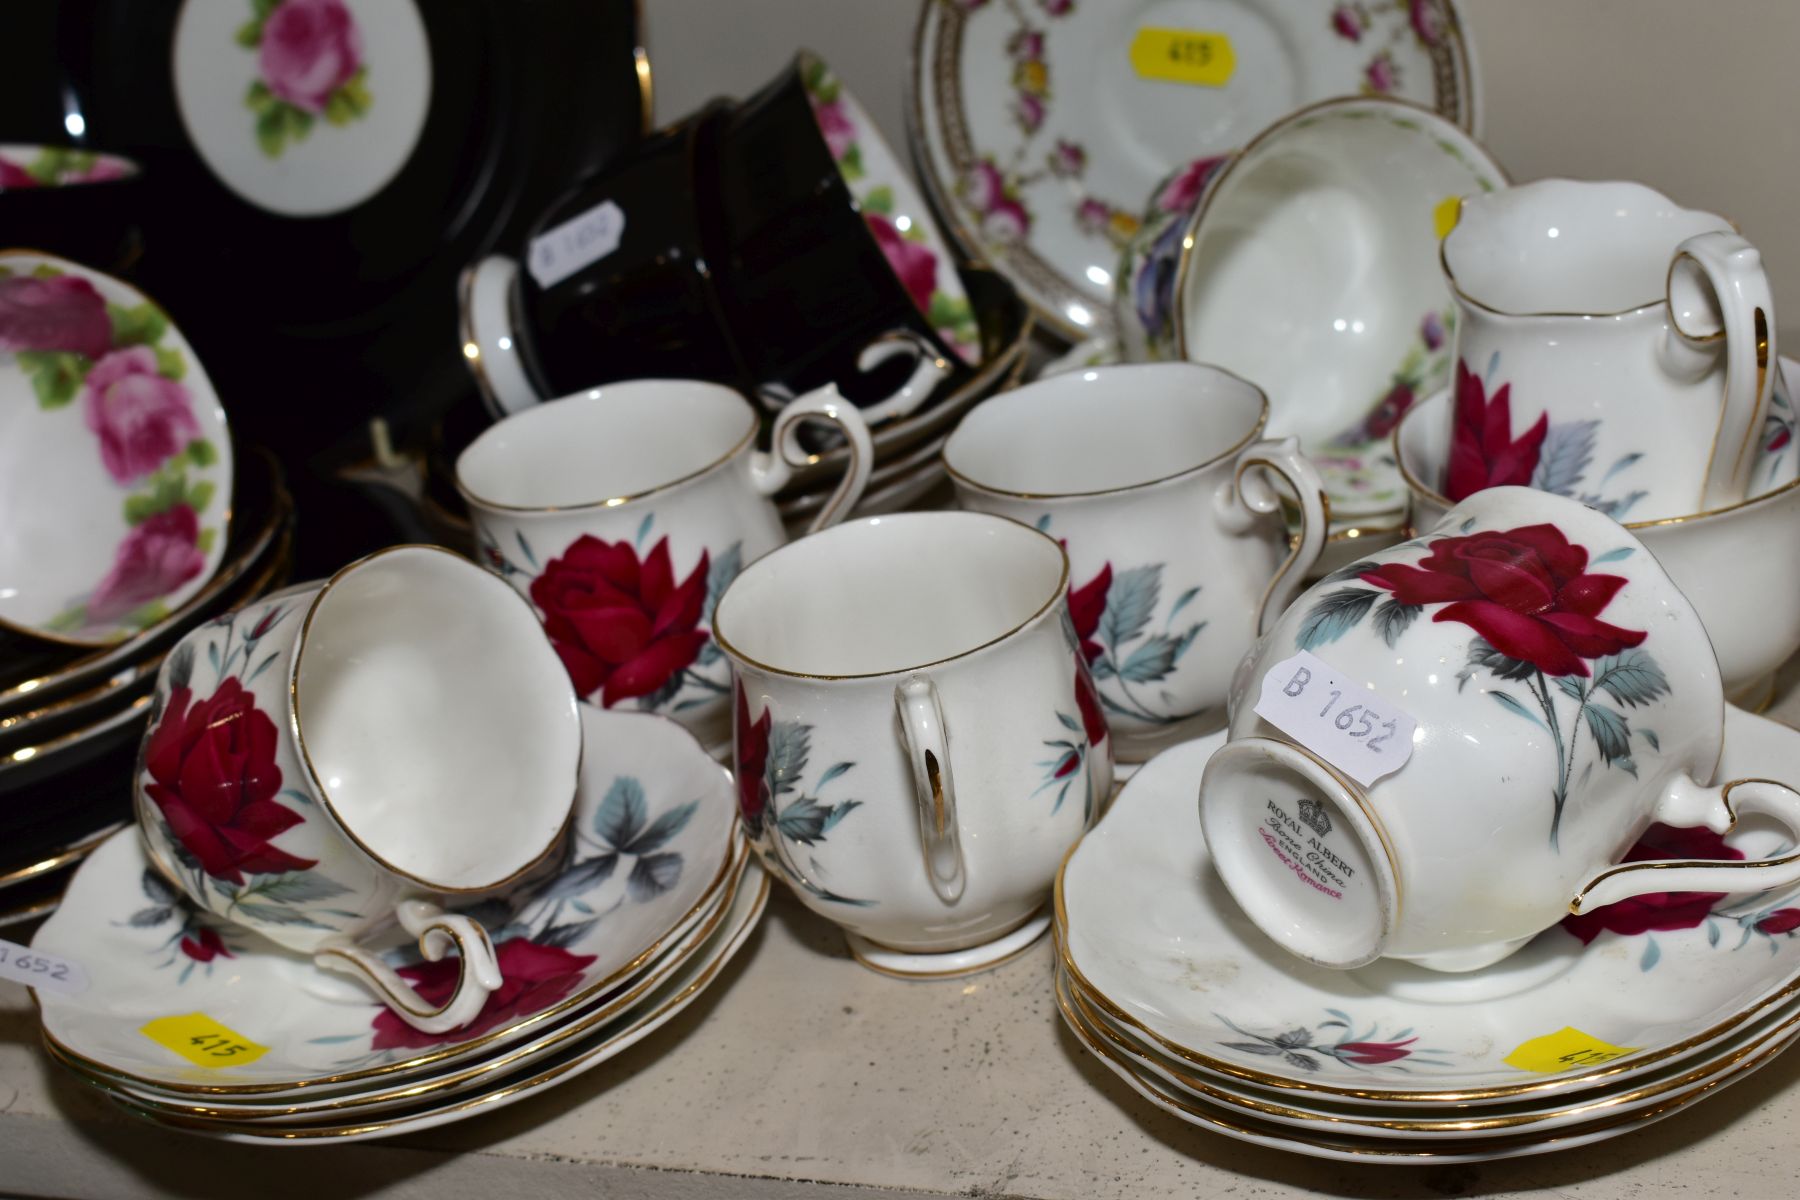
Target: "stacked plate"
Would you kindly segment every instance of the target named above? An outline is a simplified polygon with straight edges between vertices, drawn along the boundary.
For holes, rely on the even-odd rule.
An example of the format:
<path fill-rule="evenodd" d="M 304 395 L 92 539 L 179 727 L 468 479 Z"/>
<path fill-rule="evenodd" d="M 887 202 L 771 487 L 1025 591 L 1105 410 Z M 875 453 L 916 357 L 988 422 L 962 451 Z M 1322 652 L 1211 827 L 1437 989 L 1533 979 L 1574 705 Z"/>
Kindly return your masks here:
<path fill-rule="evenodd" d="M 1645 897 L 1569 921 L 1488 970 L 1453 977 L 1390 961 L 1346 973 L 1313 967 L 1275 947 L 1238 910 L 1209 862 L 1194 806 L 1200 777 L 1223 734 L 1179 746 L 1145 765 L 1065 865 L 1057 889 L 1058 1002 L 1067 1025 L 1091 1052 L 1149 1102 L 1191 1124 L 1258 1144 L 1343 1160 L 1400 1159 L 1469 1162 L 1551 1151 L 1614 1137 L 1677 1112 L 1762 1068 L 1800 1035 L 1800 947 L 1793 944 L 1800 899 L 1690 894 Z M 1800 732 L 1732 708 L 1720 777 L 1783 776 L 1800 760 Z M 1673 832 L 1686 856 L 1717 858 L 1771 852 L 1783 839 L 1771 827 L 1734 831 L 1726 845 L 1704 830 Z"/>
<path fill-rule="evenodd" d="M 109 837 L 77 872 L 60 909 L 38 930 L 33 947 L 78 965 L 87 986 L 75 996 L 38 989 L 45 1043 L 50 1053 L 121 1106 L 158 1123 L 246 1142 L 360 1140 L 433 1126 L 499 1107 L 585 1072 L 647 1036 L 692 1002 L 745 943 L 765 905 L 769 885 L 738 830 L 731 780 L 678 725 L 658 717 L 584 707 L 583 769 L 568 851 L 557 869 L 506 898 L 466 910 L 489 929 L 505 981 L 473 1022 L 450 1034 L 428 1036 L 406 1025 L 357 986 L 238 928 L 198 916 L 148 864 L 134 827 Z M 439 1003 L 454 984 L 456 962 L 425 963 L 400 934 L 384 953 L 424 998 Z"/>

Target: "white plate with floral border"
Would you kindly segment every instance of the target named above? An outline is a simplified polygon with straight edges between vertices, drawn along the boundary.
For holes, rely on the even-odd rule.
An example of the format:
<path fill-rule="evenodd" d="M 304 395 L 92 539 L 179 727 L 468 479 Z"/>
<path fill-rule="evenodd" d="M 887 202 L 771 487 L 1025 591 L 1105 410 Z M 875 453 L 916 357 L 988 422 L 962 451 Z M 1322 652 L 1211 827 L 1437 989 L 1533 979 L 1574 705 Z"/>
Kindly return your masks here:
<path fill-rule="evenodd" d="M 1230 153 L 1270 123 L 1313 102 L 1344 95 L 1375 94 L 1411 99 L 1474 132 L 1478 92 L 1469 37 L 1452 0 L 1171 0 L 1108 4 L 1088 0 L 926 0 L 914 45 L 908 132 L 935 208 L 967 254 L 1007 274 L 1041 318 L 1072 341 L 1110 329 L 1113 274 L 1157 181 L 1184 161 Z"/>
<path fill-rule="evenodd" d="M 222 562 L 232 501 L 232 443 L 224 409 L 190 345 L 156 303 L 124 283 L 66 260 L 22 251 L 0 252 L 0 515 L 0 623 L 19 632 L 73 644 L 94 645 L 125 639 L 159 621 L 204 586 Z"/>
<path fill-rule="evenodd" d="M 359 1120 L 310 1122 L 235 1122 L 158 1113 L 134 1104 L 130 1098 L 114 1094 L 112 1098 L 124 1109 L 164 1125 L 244 1143 L 304 1144 L 311 1141 L 340 1143 L 376 1139 L 435 1127 L 499 1109 L 580 1075 L 624 1052 L 669 1022 L 718 979 L 719 973 L 745 945 L 764 911 L 772 882 L 759 866 L 751 863 L 719 930 L 680 969 L 632 1008 L 593 1036 L 567 1048 L 553 1058 L 527 1066 L 493 1082 L 481 1093 L 436 1101 Z"/>
<path fill-rule="evenodd" d="M 364 992 L 239 929 L 199 918 L 150 867 L 133 829 L 102 846 L 78 871 L 59 912 L 38 931 L 33 946 L 84 965 L 90 984 L 80 996 L 39 995 L 44 1034 L 64 1058 L 139 1088 L 186 1097 L 371 1090 L 377 1078 L 412 1075 L 534 1035 L 633 979 L 709 910 L 731 878 L 737 835 L 735 793 L 729 777 L 680 726 L 653 715 L 613 713 L 583 706 L 584 755 L 570 856 L 557 874 L 471 912 L 491 930 L 506 983 L 471 1025 L 429 1045 Z M 151 1020 L 198 1012 L 264 1050 L 221 1067 L 198 1067 L 140 1031 Z M 416 949 L 400 943 L 390 953 L 427 997 L 453 982 L 453 963 L 418 965 Z"/>
<path fill-rule="evenodd" d="M 1213 872 L 1199 828 L 1195 798 L 1206 762 L 1225 737 L 1222 733 L 1169 750 L 1143 767 L 1065 865 L 1056 893 L 1065 967 L 1084 996 L 1115 1023 L 1194 1073 L 1344 1104 L 1512 1103 L 1617 1081 L 1703 1050 L 1800 995 L 1800 909 L 1783 898 L 1680 895 L 1645 897 L 1567 921 L 1492 968 L 1458 977 L 1385 961 L 1349 973 L 1314 967 L 1275 947 L 1239 910 Z M 1729 708 L 1721 777 L 1800 777 L 1800 731 Z M 1773 852 L 1783 836 L 1768 825 L 1748 823 L 1724 841 L 1703 830 L 1653 830 L 1658 857 L 1724 858 Z"/>

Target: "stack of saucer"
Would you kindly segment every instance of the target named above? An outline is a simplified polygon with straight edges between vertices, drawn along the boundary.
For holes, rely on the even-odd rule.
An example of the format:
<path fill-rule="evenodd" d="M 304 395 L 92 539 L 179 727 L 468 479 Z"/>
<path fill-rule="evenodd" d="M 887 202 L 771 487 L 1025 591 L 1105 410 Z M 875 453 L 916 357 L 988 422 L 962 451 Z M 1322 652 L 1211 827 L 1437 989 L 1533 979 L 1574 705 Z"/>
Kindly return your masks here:
<path fill-rule="evenodd" d="M 737 831 L 731 780 L 678 725 L 655 717 L 583 708 L 583 767 L 568 851 L 557 868 L 506 897 L 464 911 L 489 930 L 505 980 L 472 1022 L 448 1034 L 426 1034 L 406 1024 L 364 990 L 242 929 L 198 915 L 150 864 L 135 827 L 110 837 L 78 871 L 60 910 L 38 931 L 33 948 L 80 965 L 88 986 L 76 996 L 38 989 L 48 1052 L 125 1109 L 162 1124 L 245 1142 L 360 1140 L 434 1126 L 505 1105 L 598 1065 L 659 1028 L 709 986 L 751 933 L 767 899 L 768 884 Z M 455 959 L 425 963 L 397 931 L 382 954 L 429 1003 L 441 1002 L 457 974 Z"/>
<path fill-rule="evenodd" d="M 1800 909 L 1779 898 L 1682 894 L 1644 897 L 1568 921 L 1493 968 L 1450 976 L 1387 960 L 1347 973 L 1315 967 L 1276 947 L 1242 914 L 1216 875 L 1201 836 L 1194 801 L 1206 762 L 1225 740 L 1221 734 L 1168 750 L 1136 773 L 1105 819 L 1066 862 L 1057 890 L 1058 1000 L 1064 1019 L 1085 1047 L 1148 1101 L 1191 1124 L 1254 1143 L 1343 1160 L 1406 1159 L 1463 1163 L 1550 1151 L 1610 1138 L 1671 1115 L 1765 1066 L 1800 1034 L 1800 948 L 1791 944 Z M 1800 752 L 1800 733 L 1730 708 L 1721 777 L 1789 775 Z M 1783 835 L 1759 826 L 1731 834 L 1729 846 L 1756 856 L 1780 846 Z"/>

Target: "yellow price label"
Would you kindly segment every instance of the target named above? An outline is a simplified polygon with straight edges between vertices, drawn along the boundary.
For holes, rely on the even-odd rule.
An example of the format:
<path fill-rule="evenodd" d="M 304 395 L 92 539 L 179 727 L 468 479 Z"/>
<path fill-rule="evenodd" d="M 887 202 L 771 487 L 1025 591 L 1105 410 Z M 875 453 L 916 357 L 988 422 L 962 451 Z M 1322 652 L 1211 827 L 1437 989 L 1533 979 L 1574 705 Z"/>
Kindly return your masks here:
<path fill-rule="evenodd" d="M 257 1044 L 203 1014 L 164 1017 L 151 1021 L 139 1029 L 143 1035 L 196 1065 L 207 1068 L 218 1068 L 248 1064 L 268 1053 L 268 1048 Z"/>
<path fill-rule="evenodd" d="M 1503 1060 L 1508 1065 L 1521 1070 L 1547 1074 L 1556 1074 L 1575 1069 L 1602 1064 L 1635 1052 L 1639 1048 L 1615 1045 L 1571 1027 L 1565 1027 L 1559 1031 L 1532 1039 L 1522 1044 Z"/>
<path fill-rule="evenodd" d="M 1461 198 L 1457 196 L 1450 196 L 1438 203 L 1434 209 L 1433 215 L 1437 240 L 1442 241 L 1455 227 L 1460 217 Z"/>
<path fill-rule="evenodd" d="M 1138 29 L 1129 48 L 1130 62 L 1141 78 L 1212 87 L 1224 87 L 1233 75 L 1236 66 L 1234 52 L 1228 37 L 1221 33 L 1149 27 Z"/>

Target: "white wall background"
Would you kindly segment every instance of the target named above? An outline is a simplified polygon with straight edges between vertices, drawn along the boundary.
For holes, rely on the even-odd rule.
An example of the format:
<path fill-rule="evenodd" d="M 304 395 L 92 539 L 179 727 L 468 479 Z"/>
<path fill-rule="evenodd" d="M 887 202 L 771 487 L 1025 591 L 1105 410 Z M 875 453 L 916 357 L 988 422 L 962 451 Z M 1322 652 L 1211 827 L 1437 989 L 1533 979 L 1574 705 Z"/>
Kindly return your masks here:
<path fill-rule="evenodd" d="M 1784 352 L 1800 356 L 1800 69 L 1800 0 L 1459 0 L 1480 63 L 1486 144 L 1518 181 L 1550 175 L 1640 179 L 1687 205 L 1725 213 L 1762 249 L 1777 291 L 1778 327 Z M 745 96 L 780 69 L 801 44 L 820 53 L 852 88 L 898 148 L 906 145 L 902 106 L 920 0 L 643 0 L 660 122 L 678 118 L 714 95 Z M 1140 0 L 1082 0 L 1135 12 Z"/>

